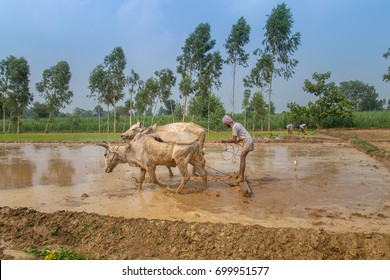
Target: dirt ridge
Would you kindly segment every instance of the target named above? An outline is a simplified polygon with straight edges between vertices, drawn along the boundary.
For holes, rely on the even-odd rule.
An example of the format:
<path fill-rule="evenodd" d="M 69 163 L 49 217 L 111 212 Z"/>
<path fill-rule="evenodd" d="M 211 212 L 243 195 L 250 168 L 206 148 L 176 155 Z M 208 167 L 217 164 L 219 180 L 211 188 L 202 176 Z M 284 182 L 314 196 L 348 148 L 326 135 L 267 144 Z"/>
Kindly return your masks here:
<path fill-rule="evenodd" d="M 83 255 L 90 259 L 117 259 L 121 260 L 132 259 L 239 259 L 272 259 L 276 260 L 289 259 L 297 260 L 302 259 L 390 259 L 390 235 L 379 233 L 334 233 L 318 229 L 286 228 L 267 228 L 259 225 L 245 226 L 240 224 L 210 223 L 190 223 L 181 221 L 151 220 L 140 218 L 127 219 L 82 212 L 60 211 L 52 213 L 43 213 L 27 208 L 20 208 L 0 207 L 0 231 L 1 235 L 0 252 L 0 259 L 12 259 L 13 257 L 6 254 L 7 249 L 24 250 L 34 248 L 42 249 L 48 247 L 55 249 L 65 247 Z"/>

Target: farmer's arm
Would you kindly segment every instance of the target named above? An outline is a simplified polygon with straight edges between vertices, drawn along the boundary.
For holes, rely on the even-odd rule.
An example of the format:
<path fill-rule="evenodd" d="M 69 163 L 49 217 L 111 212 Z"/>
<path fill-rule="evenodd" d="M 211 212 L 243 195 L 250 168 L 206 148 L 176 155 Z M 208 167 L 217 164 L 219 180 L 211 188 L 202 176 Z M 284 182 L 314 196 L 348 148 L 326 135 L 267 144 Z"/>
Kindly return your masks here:
<path fill-rule="evenodd" d="M 239 141 L 238 137 L 233 135 L 231 139 L 223 140 L 221 140 L 221 143 L 238 143 Z"/>

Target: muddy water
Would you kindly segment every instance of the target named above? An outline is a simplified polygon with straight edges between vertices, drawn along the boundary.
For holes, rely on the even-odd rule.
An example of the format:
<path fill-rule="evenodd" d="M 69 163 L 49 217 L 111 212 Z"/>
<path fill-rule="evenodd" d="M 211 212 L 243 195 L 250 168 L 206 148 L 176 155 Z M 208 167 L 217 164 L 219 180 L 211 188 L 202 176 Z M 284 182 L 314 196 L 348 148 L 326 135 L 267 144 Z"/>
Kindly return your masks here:
<path fill-rule="evenodd" d="M 390 172 L 378 162 L 352 148 L 340 143 L 326 144 L 257 144 L 247 159 L 247 177 L 254 196 L 247 198 L 242 196 L 239 189 L 229 175 L 238 170 L 239 154 L 234 157 L 235 150 L 224 151 L 224 147 L 218 144 L 206 144 L 207 170 L 209 174 L 209 188 L 205 191 L 198 192 L 201 182 L 200 178 L 193 177 L 187 185 L 183 194 L 178 195 L 145 182 L 142 190 L 137 190 L 138 169 L 124 164 L 120 165 L 110 174 L 104 173 L 103 148 L 93 145 L 25 144 L 21 145 L 1 144 L 0 149 L 0 206 L 31 207 L 44 212 L 50 212 L 60 210 L 84 211 L 107 215 L 129 217 L 139 217 L 200 222 L 229 222 L 247 224 L 258 224 L 270 227 L 307 227 L 322 228 L 333 231 L 376 232 L 390 233 Z M 172 184 L 174 189 L 180 179 L 178 172 L 174 170 L 174 177 L 170 178 L 165 167 L 158 167 L 157 174 L 160 181 L 166 184 Z"/>

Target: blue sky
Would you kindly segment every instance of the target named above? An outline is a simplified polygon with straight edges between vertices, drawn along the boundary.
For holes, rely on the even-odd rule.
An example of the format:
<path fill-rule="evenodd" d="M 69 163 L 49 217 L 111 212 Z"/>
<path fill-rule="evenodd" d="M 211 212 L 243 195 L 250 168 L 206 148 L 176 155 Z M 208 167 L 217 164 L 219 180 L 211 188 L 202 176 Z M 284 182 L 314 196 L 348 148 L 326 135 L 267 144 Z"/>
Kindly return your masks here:
<path fill-rule="evenodd" d="M 211 37 L 216 40 L 215 50 L 219 50 L 225 59 L 226 55 L 223 45 L 233 26 L 242 15 L 251 27 L 250 43 L 245 48 L 251 55 L 248 68 L 239 68 L 236 81 L 236 112 L 241 108 L 243 88 L 242 79 L 254 65 L 256 58 L 252 53 L 257 48 L 262 48 L 261 42 L 264 38 L 264 27 L 268 16 L 276 5 L 285 2 L 292 12 L 295 21 L 292 31 L 301 33 L 301 44 L 293 57 L 300 60 L 293 77 L 288 82 L 278 77 L 274 82 L 274 92 L 272 99 L 276 106 L 277 113 L 288 109 L 286 104 L 293 101 L 305 106 L 313 97 L 302 90 L 304 79 L 310 79 L 314 72 L 332 72 L 331 81 L 338 83 L 344 81 L 359 80 L 375 87 L 381 99 L 390 99 L 390 83 L 382 82 L 382 75 L 387 71 L 390 61 L 383 58 L 383 54 L 390 48 L 390 0 L 317 0 L 274 1 L 266 0 L 64 0 L 0 0 L 0 59 L 4 59 L 9 55 L 24 56 L 30 64 L 30 90 L 34 93 L 36 101 L 42 102 L 35 88 L 35 83 L 41 80 L 43 71 L 62 60 L 68 61 L 72 71 L 71 89 L 74 93 L 73 102 L 62 111 L 72 112 L 75 107 L 90 109 L 97 105 L 95 100 L 85 97 L 89 94 L 88 81 L 90 72 L 117 46 L 123 47 L 127 60 L 126 75 L 133 69 L 145 80 L 153 75 L 156 70 L 170 68 L 176 72 L 177 58 L 180 54 L 186 38 L 193 32 L 198 24 L 208 22 L 211 27 Z M 224 103 L 227 113 L 231 111 L 232 73 L 230 65 L 224 65 L 223 74 L 221 78 L 223 85 L 216 93 Z M 172 98 L 179 100 L 179 93 L 176 87 Z"/>

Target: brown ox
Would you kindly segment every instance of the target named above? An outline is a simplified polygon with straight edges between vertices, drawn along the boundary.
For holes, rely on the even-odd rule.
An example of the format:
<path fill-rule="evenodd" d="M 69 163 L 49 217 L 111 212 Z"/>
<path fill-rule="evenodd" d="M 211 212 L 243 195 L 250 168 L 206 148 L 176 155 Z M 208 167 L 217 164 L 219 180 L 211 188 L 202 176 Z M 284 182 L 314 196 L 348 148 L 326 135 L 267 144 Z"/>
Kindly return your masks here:
<path fill-rule="evenodd" d="M 192 122 L 186 123 L 173 123 L 165 125 L 160 126 L 156 124 L 150 127 L 146 128 L 141 125 L 139 121 L 133 125 L 124 133 L 120 136 L 124 140 L 131 140 L 139 133 L 147 134 L 164 133 L 176 133 L 185 132 L 195 137 L 199 140 L 200 150 L 203 154 L 206 131 L 204 128 Z M 170 176 L 174 176 L 169 166 L 167 166 L 169 171 Z M 193 169 L 193 174 L 195 174 L 195 166 Z M 173 134 L 174 136 L 177 134 Z"/>
<path fill-rule="evenodd" d="M 192 164 L 203 180 L 205 190 L 207 187 L 207 173 L 203 167 L 205 163 L 204 155 L 200 150 L 200 146 L 197 139 L 191 143 L 185 143 L 181 144 L 172 142 L 164 142 L 163 138 L 171 140 L 172 134 L 166 136 L 162 133 L 153 135 L 143 134 L 139 134 L 134 137 L 132 141 L 123 146 L 113 146 L 106 142 L 97 144 L 106 148 L 105 157 L 105 172 L 110 173 L 120 163 L 127 163 L 133 166 L 137 166 L 141 168 L 139 179 L 139 189 L 141 189 L 145 176 L 146 171 L 148 172 L 152 183 L 158 184 L 161 187 L 166 187 L 157 180 L 155 172 L 156 166 L 161 165 L 172 167 L 177 167 L 181 176 L 181 180 L 176 192 L 179 193 L 188 181 L 190 176 L 187 169 L 188 163 Z M 184 132 L 180 133 L 182 139 Z M 186 139 L 192 139 L 189 135 Z M 181 138 L 179 136 L 175 138 Z"/>

